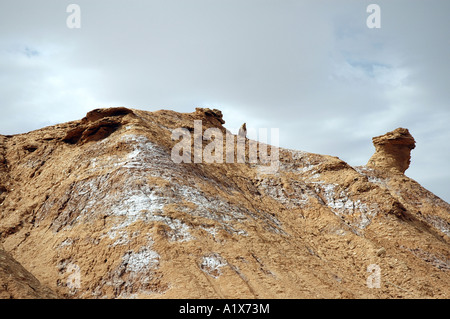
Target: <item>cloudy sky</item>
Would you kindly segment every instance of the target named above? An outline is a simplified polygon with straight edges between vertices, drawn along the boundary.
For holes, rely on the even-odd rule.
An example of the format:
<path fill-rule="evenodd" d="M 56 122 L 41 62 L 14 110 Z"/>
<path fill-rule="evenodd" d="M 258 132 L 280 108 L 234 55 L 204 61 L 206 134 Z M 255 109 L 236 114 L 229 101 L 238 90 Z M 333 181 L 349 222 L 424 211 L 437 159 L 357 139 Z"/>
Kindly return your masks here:
<path fill-rule="evenodd" d="M 450 40 L 450 0 L 370 0 L 117 0 L 42 0 L 38 1 L 2 0 L 0 6 L 0 134 L 22 133 L 49 125 L 81 118 L 92 108 L 122 106 L 147 110 L 171 109 L 182 112 L 191 112 L 197 107 L 220 108 L 223 112 L 227 128 L 234 129 L 246 121 L 248 128 L 280 128 L 280 146 L 339 157 L 352 165 L 364 165 L 374 151 L 371 138 L 399 127 L 407 127 L 417 142 L 407 174 L 450 203 L 450 146 Z M 72 14 L 65 11 L 70 3 L 77 3 L 81 10 L 81 28 L 69 29 L 65 20 Z M 368 28 L 366 22 L 370 14 L 366 10 L 370 3 L 379 4 L 381 11 L 381 28 Z"/>

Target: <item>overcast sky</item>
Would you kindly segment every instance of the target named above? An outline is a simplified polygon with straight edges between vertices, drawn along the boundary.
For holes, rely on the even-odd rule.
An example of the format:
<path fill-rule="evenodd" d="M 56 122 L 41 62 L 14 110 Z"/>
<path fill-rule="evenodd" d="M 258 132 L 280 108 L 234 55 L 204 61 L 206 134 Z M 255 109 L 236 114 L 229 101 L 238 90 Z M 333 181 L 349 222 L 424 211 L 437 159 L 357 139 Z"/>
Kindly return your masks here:
<path fill-rule="evenodd" d="M 222 109 L 227 128 L 237 128 L 245 121 L 250 128 L 280 128 L 280 146 L 317 153 L 337 156 L 354 166 L 366 164 L 374 150 L 371 138 L 399 127 L 408 128 L 416 140 L 416 148 L 412 153 L 412 164 L 406 174 L 450 203 L 450 127 L 450 18 L 450 0 L 417 1 L 413 0 L 341 0 L 139 0 L 41 1 L 1 0 L 0 8 L 0 134 L 16 134 L 63 122 L 80 119 L 90 110 L 100 107 L 122 106 L 152 111 L 162 109 L 191 113 L 197 106 Z M 373 2 L 381 7 L 381 28 L 368 29 L 366 8 Z M 81 9 L 81 29 L 67 28 L 67 5 L 77 3 Z"/>

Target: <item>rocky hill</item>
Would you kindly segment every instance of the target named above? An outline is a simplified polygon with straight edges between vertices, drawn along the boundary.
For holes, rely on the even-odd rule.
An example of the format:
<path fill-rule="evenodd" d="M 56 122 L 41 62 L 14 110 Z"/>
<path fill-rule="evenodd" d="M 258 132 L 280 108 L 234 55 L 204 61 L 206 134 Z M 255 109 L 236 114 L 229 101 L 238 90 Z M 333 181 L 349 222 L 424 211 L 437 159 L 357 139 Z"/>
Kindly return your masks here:
<path fill-rule="evenodd" d="M 405 175 L 415 143 L 408 130 L 400 128 L 373 139 L 375 153 L 365 166 L 353 167 L 336 157 L 279 148 L 269 148 L 269 154 L 278 154 L 276 171 L 265 170 L 267 163 L 251 160 L 252 142 L 245 137 L 245 132 L 232 137 L 233 149 L 226 148 L 224 118 L 219 110 L 201 109 L 185 114 L 165 110 L 149 112 L 124 108 L 91 110 L 83 119 L 13 136 L 0 136 L 0 297 L 9 298 L 204 298 L 450 298 L 450 205 L 433 194 Z M 211 148 L 216 146 L 210 154 L 215 158 L 232 159 L 217 163 L 195 161 L 196 152 Z M 193 152 L 184 149 L 182 163 L 174 163 L 173 156 L 181 137 Z M 239 137 L 245 140 L 244 162 L 238 160 Z M 201 120 L 201 137 L 196 139 L 196 121 Z M 213 139 L 206 134 L 208 128 L 217 128 Z M 175 128 L 184 135 L 173 136 Z M 218 132 L 223 134 L 224 140 L 218 139 Z"/>

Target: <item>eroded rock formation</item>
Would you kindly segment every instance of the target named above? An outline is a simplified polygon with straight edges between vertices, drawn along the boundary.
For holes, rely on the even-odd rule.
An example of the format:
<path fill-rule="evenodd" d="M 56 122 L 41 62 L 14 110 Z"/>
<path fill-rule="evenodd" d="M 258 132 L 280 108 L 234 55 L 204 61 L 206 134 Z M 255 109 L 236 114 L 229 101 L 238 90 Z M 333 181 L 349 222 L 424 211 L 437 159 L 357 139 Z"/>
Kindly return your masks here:
<path fill-rule="evenodd" d="M 173 129 L 185 128 L 192 133 L 195 120 L 202 120 L 203 128 L 216 127 L 224 131 L 222 114 L 219 110 L 199 109 L 192 113 L 181 113 L 165 110 L 150 112 L 120 108 L 93 110 L 83 119 L 13 136 L 0 136 L 0 184 L 5 185 L 0 210 L 0 241 L 7 252 L 44 285 L 65 298 L 426 298 L 448 298 L 450 283 L 449 269 L 450 205 L 422 187 L 404 174 L 414 141 L 404 129 L 374 139 L 377 151 L 367 166 L 353 167 L 335 157 L 279 148 L 279 170 L 272 174 L 260 174 L 262 163 L 173 163 L 170 152 L 177 142 L 171 139 Z M 381 288 L 374 289 L 367 286 L 368 266 L 374 264 L 381 268 Z M 73 268 L 80 277 L 79 285 L 69 285 Z M 25 293 L 12 296 L 16 298 L 26 297 Z M 211 141 L 202 140 L 205 148 Z"/>
<path fill-rule="evenodd" d="M 246 123 L 243 123 L 240 128 L 238 132 L 238 136 L 245 137 L 243 138 L 247 137 L 247 132 Z"/>
<path fill-rule="evenodd" d="M 212 119 L 218 121 L 216 122 L 221 123 L 217 125 L 225 124 L 225 122 L 223 119 L 223 115 L 221 111 L 217 109 L 201 108 L 196 108 L 196 114 L 201 116 L 201 117 L 204 121 L 205 119 L 210 120 Z"/>
<path fill-rule="evenodd" d="M 409 167 L 411 159 L 411 150 L 415 148 L 415 140 L 406 128 L 397 128 L 396 130 L 387 133 L 381 136 L 373 137 L 373 143 L 376 150 L 366 166 L 380 169 L 389 170 L 393 173 L 399 173 L 403 174 Z"/>

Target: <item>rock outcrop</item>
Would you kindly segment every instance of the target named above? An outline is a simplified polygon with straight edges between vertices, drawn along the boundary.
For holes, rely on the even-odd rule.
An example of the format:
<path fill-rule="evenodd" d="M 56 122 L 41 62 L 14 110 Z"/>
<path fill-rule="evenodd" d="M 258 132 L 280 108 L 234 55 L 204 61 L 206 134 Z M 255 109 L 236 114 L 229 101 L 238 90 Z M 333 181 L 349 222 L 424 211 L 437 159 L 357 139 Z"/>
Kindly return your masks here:
<path fill-rule="evenodd" d="M 212 119 L 220 123 L 219 125 L 225 124 L 225 122 L 223 119 L 223 115 L 221 111 L 217 109 L 203 108 L 196 108 L 196 113 L 202 117 L 204 119 Z"/>
<path fill-rule="evenodd" d="M 0 247 L 0 299 L 56 299 L 59 297 L 52 290 L 44 286 L 29 272 L 19 263 Z"/>
<path fill-rule="evenodd" d="M 171 151 L 178 141 L 172 139 L 173 129 L 181 128 L 193 133 L 195 120 L 202 120 L 202 130 L 215 127 L 226 133 L 220 110 L 198 109 L 192 113 L 179 113 L 167 110 L 151 112 L 121 108 L 93 110 L 82 119 L 12 136 L 0 136 L 0 155 L 4 165 L 0 164 L 0 183 L 6 186 L 0 208 L 0 242 L 6 251 L 41 283 L 63 298 L 449 298 L 450 291 L 450 205 L 404 175 L 414 140 L 403 129 L 374 140 L 377 151 L 367 166 L 353 167 L 336 157 L 280 148 L 278 170 L 270 174 L 260 173 L 264 163 L 247 161 L 243 163 L 173 163 Z M 381 269 L 381 288 L 371 288 L 366 283 L 373 264 Z M 219 140 L 201 140 L 202 148 L 221 144 Z M 16 298 L 25 297 L 25 293 L 10 295 Z M 70 284 L 76 272 L 78 282 Z"/>
<path fill-rule="evenodd" d="M 398 173 L 403 174 L 409 168 L 411 157 L 411 150 L 415 148 L 415 141 L 407 129 L 403 128 L 397 128 L 396 130 L 387 133 L 381 136 L 373 137 L 373 143 L 376 149 L 374 154 L 369 161 L 367 165 L 369 167 L 378 168 L 391 171 L 393 173 Z"/>
<path fill-rule="evenodd" d="M 238 136 L 245 137 L 243 138 L 247 137 L 247 132 L 246 123 L 243 123 L 240 128 L 238 132 Z"/>
<path fill-rule="evenodd" d="M 85 142 L 102 140 L 107 137 L 115 131 L 122 125 L 127 123 L 122 120 L 122 117 L 134 113 L 130 110 L 122 107 L 117 108 L 103 109 L 96 109 L 88 113 L 77 126 L 67 132 L 67 133 L 63 139 L 64 142 L 74 144 L 79 142 L 83 143 Z"/>

